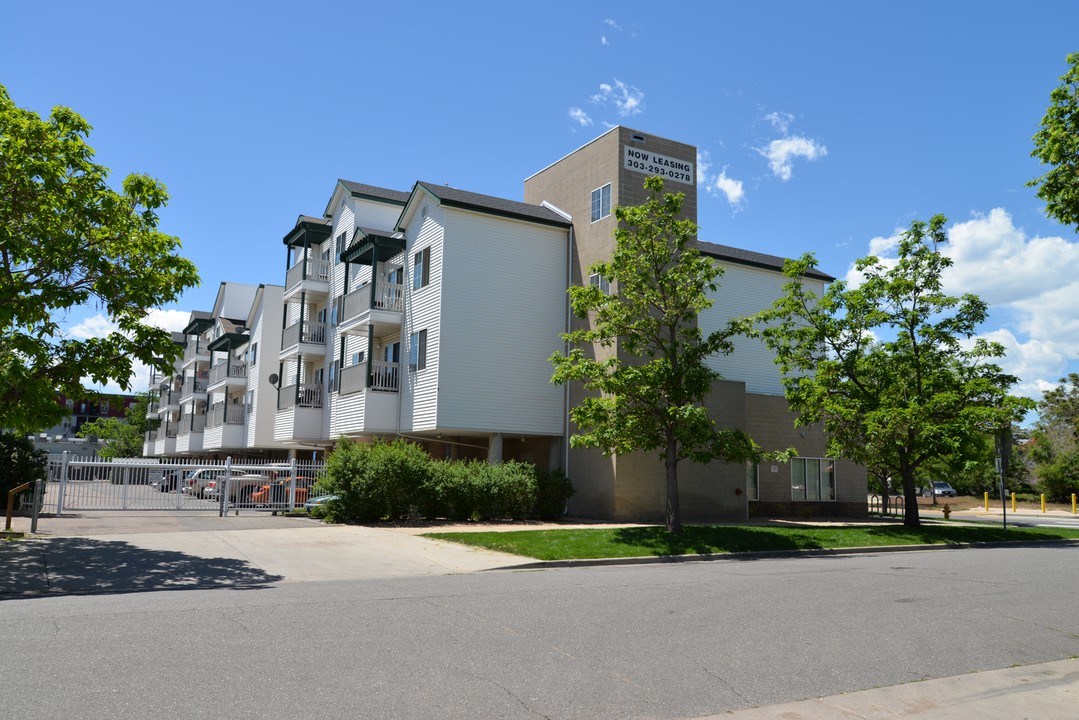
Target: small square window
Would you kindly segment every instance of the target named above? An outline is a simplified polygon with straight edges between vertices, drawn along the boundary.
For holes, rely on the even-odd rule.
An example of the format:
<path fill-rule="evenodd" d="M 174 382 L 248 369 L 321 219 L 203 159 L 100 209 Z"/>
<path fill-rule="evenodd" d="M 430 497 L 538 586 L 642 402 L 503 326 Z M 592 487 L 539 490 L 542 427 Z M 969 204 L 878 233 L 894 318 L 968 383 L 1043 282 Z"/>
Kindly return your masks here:
<path fill-rule="evenodd" d="M 609 281 L 601 275 L 597 273 L 592 273 L 589 278 L 589 285 L 599 287 L 600 291 L 606 295 L 610 295 L 610 288 Z"/>

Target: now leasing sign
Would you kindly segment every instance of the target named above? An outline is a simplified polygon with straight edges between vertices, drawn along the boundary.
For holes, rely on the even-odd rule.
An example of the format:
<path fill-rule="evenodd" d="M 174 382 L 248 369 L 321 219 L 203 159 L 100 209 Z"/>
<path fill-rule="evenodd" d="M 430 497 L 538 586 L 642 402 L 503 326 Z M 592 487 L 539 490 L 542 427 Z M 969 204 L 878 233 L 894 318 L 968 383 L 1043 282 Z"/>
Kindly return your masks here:
<path fill-rule="evenodd" d="M 672 158 L 635 147 L 624 146 L 624 168 L 690 185 L 694 184 L 694 168 L 692 162 Z"/>

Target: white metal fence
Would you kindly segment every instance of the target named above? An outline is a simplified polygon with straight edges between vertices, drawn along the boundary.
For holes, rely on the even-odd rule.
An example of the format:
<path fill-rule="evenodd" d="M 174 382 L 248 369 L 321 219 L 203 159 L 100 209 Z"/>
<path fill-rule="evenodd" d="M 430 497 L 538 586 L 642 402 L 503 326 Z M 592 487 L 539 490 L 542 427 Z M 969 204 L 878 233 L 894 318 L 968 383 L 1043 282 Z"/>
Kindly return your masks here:
<path fill-rule="evenodd" d="M 94 510 L 186 510 L 225 513 L 244 510 L 290 511 L 301 507 L 317 490 L 314 486 L 324 475 L 324 464 L 296 462 L 272 463 L 190 460 L 127 459 L 107 460 L 77 457 L 65 453 L 50 455 L 48 478 L 41 511 L 57 513 Z"/>

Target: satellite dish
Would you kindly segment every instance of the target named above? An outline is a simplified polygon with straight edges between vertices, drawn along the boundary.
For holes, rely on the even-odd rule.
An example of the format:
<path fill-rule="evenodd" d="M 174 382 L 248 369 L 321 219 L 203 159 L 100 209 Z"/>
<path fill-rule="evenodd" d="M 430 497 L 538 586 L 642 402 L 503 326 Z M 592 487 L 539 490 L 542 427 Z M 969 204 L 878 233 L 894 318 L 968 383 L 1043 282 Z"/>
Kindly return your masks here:
<path fill-rule="evenodd" d="M 279 378 L 277 374 L 271 373 L 268 378 L 270 384 L 276 387 L 278 386 Z"/>

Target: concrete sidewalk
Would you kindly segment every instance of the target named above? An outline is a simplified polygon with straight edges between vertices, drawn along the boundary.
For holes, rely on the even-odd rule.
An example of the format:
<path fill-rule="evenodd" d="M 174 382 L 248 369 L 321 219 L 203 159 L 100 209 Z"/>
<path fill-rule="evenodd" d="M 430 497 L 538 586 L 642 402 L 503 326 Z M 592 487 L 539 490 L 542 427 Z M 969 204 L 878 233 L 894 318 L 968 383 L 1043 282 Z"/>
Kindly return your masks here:
<path fill-rule="evenodd" d="M 1032 665 L 929 680 L 790 703 L 746 709 L 698 719 L 703 720 L 886 720 L 905 718 L 921 720 L 1070 720 L 1079 716 L 1079 660 L 1069 659 Z"/>
<path fill-rule="evenodd" d="M 80 517 L 46 518 L 39 523 L 39 531 L 51 533 L 0 543 L 0 596 L 78 593 L 107 593 L 199 588 L 254 587 L 283 582 L 354 580 L 466 573 L 521 564 L 525 558 L 378 528 L 324 524 L 309 520 L 258 513 L 222 518 L 208 514 L 149 513 L 87 513 Z"/>

